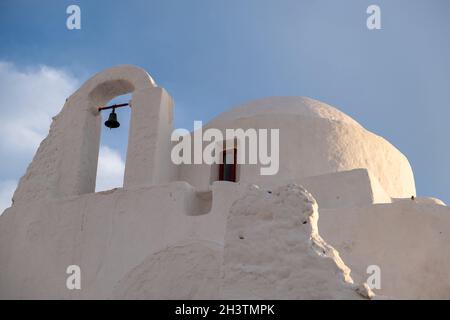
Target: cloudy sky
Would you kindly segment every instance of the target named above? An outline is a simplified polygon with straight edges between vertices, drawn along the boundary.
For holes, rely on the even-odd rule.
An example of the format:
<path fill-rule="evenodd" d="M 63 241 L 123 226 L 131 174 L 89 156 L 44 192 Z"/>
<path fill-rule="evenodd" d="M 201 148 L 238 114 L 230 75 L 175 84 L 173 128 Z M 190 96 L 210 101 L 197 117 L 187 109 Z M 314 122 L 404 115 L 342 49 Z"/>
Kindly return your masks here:
<path fill-rule="evenodd" d="M 390 0 L 386 1 L 344 0 L 130 0 L 126 1 L 102 0 L 71 1 L 59 0 L 0 0 L 0 157 L 0 209 L 7 207 L 18 180 L 23 174 L 41 140 L 46 136 L 51 119 L 61 108 L 66 98 L 94 73 L 116 64 L 135 64 L 149 71 L 159 85 L 165 87 L 175 99 L 175 126 L 191 129 L 194 120 L 206 121 L 232 106 L 252 99 L 275 95 L 296 95 L 312 97 L 335 106 L 354 118 L 368 129 L 388 139 L 409 158 L 414 171 L 419 195 L 432 195 L 450 203 L 450 128 L 448 124 L 450 116 L 450 0 Z M 119 116 L 123 125 L 119 130 L 102 132 L 97 189 L 104 190 L 122 184 L 128 127 L 129 111 L 120 109 Z M 382 30 L 369 31 L 366 26 L 366 7 L 375 3 L 381 7 Z M 67 30 L 66 25 L 66 7 L 75 3 L 81 7 L 81 30 Z M 127 101 L 129 97 L 118 97 L 115 101 Z"/>

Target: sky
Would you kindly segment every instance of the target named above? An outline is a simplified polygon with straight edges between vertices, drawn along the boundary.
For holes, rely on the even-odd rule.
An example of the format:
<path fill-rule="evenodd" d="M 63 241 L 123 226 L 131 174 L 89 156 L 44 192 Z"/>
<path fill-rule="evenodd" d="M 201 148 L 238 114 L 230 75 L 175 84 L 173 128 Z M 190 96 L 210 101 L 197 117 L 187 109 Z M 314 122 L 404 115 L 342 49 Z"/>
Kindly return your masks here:
<path fill-rule="evenodd" d="M 192 130 L 194 120 L 207 121 L 231 107 L 247 101 L 268 96 L 306 96 L 331 104 L 352 117 L 369 130 L 387 139 L 407 156 L 414 171 L 418 195 L 437 197 L 450 204 L 450 124 L 450 18 L 450 1 L 446 0 L 328 0 L 90 0 L 82 1 L 50 0 L 0 0 L 0 151 L 0 211 L 9 206 L 12 193 L 31 160 L 40 142 L 47 135 L 51 117 L 60 112 L 66 98 L 91 76 L 104 69 L 119 64 L 133 64 L 146 69 L 160 86 L 165 88 L 175 100 L 174 127 Z M 122 125 L 118 130 L 102 130 L 97 190 L 103 190 L 122 185 L 124 163 L 128 133 L 129 110 L 122 108 L 117 112 Z M 81 8 L 81 30 L 68 30 L 66 8 L 74 3 Z M 366 8 L 373 3 L 381 8 L 381 30 L 368 30 Z M 125 102 L 131 99 L 129 95 L 116 98 L 113 102 Z"/>

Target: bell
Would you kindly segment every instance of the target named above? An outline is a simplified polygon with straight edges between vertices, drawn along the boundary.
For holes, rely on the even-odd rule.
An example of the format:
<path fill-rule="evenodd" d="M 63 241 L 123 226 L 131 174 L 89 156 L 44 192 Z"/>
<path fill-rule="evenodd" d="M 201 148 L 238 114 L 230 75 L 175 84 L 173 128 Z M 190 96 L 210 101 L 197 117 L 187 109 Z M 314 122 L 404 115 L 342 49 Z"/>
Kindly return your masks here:
<path fill-rule="evenodd" d="M 110 128 L 110 129 L 114 128 L 118 128 L 120 125 L 120 124 L 117 120 L 117 114 L 115 113 L 115 109 L 113 109 L 109 116 L 108 120 L 104 123 L 106 127 Z"/>

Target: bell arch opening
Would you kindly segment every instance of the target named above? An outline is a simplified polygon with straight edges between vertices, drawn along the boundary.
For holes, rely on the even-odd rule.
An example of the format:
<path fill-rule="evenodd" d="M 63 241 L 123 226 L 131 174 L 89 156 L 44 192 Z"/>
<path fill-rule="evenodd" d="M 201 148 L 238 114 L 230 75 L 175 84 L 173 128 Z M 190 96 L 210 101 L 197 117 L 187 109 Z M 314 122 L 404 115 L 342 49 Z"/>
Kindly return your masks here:
<path fill-rule="evenodd" d="M 100 192 L 123 187 L 124 175 L 126 160 L 126 156 L 128 144 L 129 128 L 131 112 L 130 107 L 117 108 L 98 111 L 98 108 L 131 102 L 133 93 L 137 87 L 130 81 L 125 79 L 109 79 L 99 83 L 89 92 L 88 97 L 90 103 L 100 114 L 100 125 L 96 167 L 95 185 L 94 192 Z M 109 128 L 104 124 L 109 119 L 115 119 L 118 127 Z"/>
<path fill-rule="evenodd" d="M 124 175 L 128 143 L 131 112 L 130 107 L 124 107 L 114 109 L 117 121 L 120 126 L 116 128 L 108 128 L 105 124 L 113 111 L 109 109 L 101 111 L 101 127 L 100 134 L 99 153 L 97 165 L 95 192 L 100 192 L 123 187 Z M 132 93 L 127 93 L 113 98 L 104 105 L 108 106 L 126 103 L 130 102 L 132 98 Z"/>

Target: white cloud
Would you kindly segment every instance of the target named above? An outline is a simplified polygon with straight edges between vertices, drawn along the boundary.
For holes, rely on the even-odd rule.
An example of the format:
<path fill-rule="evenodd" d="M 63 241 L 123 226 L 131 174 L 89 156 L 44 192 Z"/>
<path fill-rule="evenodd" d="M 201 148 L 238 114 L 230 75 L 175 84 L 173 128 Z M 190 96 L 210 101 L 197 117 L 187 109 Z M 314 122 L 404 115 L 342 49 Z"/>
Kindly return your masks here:
<path fill-rule="evenodd" d="M 17 185 L 17 181 L 11 180 L 8 180 L 4 181 L 0 181 L 0 215 L 2 214 L 5 209 L 11 206 L 11 201 L 13 193 L 15 190 Z"/>
<path fill-rule="evenodd" d="M 101 146 L 99 153 L 98 166 L 96 187 L 96 191 L 102 191 L 111 189 L 117 187 L 122 187 L 123 183 L 123 178 L 124 174 L 125 164 L 119 152 L 107 146 Z"/>
<path fill-rule="evenodd" d="M 19 70 L 14 64 L 0 61 L 0 86 L 2 125 L 0 129 L 0 152 L 7 150 L 9 155 L 11 152 L 32 155 L 41 141 L 47 134 L 51 121 L 52 116 L 56 115 L 62 107 L 66 99 L 78 86 L 78 81 L 62 70 L 57 69 L 46 66 L 41 66 L 31 69 Z"/>

